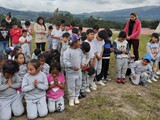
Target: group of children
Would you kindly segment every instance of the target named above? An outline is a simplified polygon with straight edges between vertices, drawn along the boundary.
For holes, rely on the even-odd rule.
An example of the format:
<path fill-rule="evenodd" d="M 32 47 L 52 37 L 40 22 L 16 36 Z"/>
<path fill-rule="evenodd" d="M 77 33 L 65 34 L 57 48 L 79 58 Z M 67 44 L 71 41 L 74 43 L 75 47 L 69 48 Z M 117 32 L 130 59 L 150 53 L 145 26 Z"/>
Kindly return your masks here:
<path fill-rule="evenodd" d="M 96 84 L 104 86 L 107 81 L 110 80 L 109 75 L 109 67 L 110 55 L 113 51 L 115 53 L 116 65 L 116 82 L 125 84 L 125 78 L 128 67 L 129 57 L 132 58 L 133 57 L 130 52 L 130 49 L 126 40 L 126 33 L 123 31 L 120 32 L 117 39 L 112 43 L 112 31 L 108 28 L 99 31 L 99 27 L 96 25 L 91 29 L 89 29 L 85 32 L 80 33 L 77 28 L 72 28 L 72 30 L 69 30 L 69 25 L 67 22 L 63 31 L 60 28 L 60 24 L 58 21 L 56 24 L 56 29 L 49 25 L 49 33 L 47 37 L 48 39 L 49 50 L 44 52 L 39 49 L 35 49 L 33 54 L 31 58 L 29 59 L 26 58 L 30 53 L 29 45 L 32 39 L 32 31 L 27 29 L 22 29 L 22 36 L 18 39 L 21 46 L 20 48 L 17 44 L 17 38 L 15 38 L 15 42 L 11 44 L 15 48 L 7 48 L 6 51 L 8 56 L 4 62 L 3 57 L 0 57 L 0 65 L 2 69 L 0 76 L 0 120 L 6 120 L 11 119 L 12 113 L 16 116 L 21 116 L 24 112 L 24 108 L 22 100 L 25 99 L 26 104 L 27 118 L 30 119 L 34 119 L 38 116 L 42 117 L 46 116 L 48 112 L 62 111 L 65 109 L 64 100 L 64 90 L 66 85 L 68 94 L 69 106 L 73 106 L 80 103 L 79 99 L 87 96 L 85 94 L 98 89 Z M 153 33 L 150 41 L 147 45 L 147 54 L 143 56 L 142 60 L 136 61 L 130 66 L 131 71 L 130 78 L 133 84 L 141 84 L 145 87 L 147 81 L 149 82 L 156 81 L 155 77 L 159 78 L 156 74 L 159 58 L 160 53 L 158 41 L 159 37 L 157 33 Z M 21 32 L 18 28 L 17 31 L 12 33 L 11 36 L 17 35 Z"/>

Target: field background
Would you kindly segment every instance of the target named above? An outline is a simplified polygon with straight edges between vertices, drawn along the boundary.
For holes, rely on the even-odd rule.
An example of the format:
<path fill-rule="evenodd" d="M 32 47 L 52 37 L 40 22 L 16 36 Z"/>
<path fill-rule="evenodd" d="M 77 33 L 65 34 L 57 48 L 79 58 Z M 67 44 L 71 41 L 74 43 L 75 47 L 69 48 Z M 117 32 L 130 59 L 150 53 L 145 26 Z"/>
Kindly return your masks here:
<path fill-rule="evenodd" d="M 105 86 L 98 86 L 98 90 L 94 91 L 89 94 L 88 93 L 86 98 L 80 100 L 80 105 L 77 105 L 73 107 L 69 107 L 68 105 L 67 96 L 65 100 L 66 104 L 65 104 L 66 109 L 61 113 L 53 113 L 49 114 L 44 118 L 39 118 L 36 120 L 160 120 L 160 101 L 159 103 L 160 97 L 160 81 L 158 81 L 148 85 L 148 87 L 136 86 L 131 84 L 127 76 L 126 81 L 128 82 L 125 84 L 117 84 L 115 81 L 116 77 L 115 68 L 115 63 L 114 54 L 112 54 L 110 62 L 110 68 L 109 70 L 110 76 L 112 80 L 108 82 Z M 140 42 L 140 46 L 139 50 L 140 54 L 140 59 L 146 52 L 146 43 L 150 40 L 150 36 L 148 35 L 141 35 Z M 15 117 L 11 120 L 27 120 L 26 116 L 26 112 L 23 116 L 19 117 Z M 117 38 L 117 34 L 113 34 L 113 39 Z"/>

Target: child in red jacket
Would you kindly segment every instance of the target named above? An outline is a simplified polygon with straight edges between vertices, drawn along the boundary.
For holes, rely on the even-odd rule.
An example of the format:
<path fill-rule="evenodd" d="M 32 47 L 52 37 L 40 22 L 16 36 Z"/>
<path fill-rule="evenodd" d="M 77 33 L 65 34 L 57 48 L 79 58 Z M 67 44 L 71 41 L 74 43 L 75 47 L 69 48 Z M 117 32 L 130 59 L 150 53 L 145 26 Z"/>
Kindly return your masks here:
<path fill-rule="evenodd" d="M 21 30 L 22 29 L 18 28 L 17 22 L 13 22 L 12 26 L 12 30 L 11 28 L 10 33 L 12 41 L 11 42 L 13 47 L 15 48 L 16 46 L 20 46 L 19 41 L 20 36 L 21 38 Z"/>

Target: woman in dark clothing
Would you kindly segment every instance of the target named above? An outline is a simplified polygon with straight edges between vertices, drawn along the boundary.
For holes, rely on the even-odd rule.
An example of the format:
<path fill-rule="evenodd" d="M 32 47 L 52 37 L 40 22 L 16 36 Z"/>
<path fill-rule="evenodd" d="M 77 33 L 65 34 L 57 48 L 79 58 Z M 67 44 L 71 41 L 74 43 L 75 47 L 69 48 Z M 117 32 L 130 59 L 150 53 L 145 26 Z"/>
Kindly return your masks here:
<path fill-rule="evenodd" d="M 9 30 L 12 28 L 12 21 L 11 16 L 12 18 L 11 13 L 12 12 L 7 13 L 6 17 L 5 18 L 5 20 L 4 18 L 1 22 L 1 24 L 4 23 L 6 24 L 6 29 Z"/>

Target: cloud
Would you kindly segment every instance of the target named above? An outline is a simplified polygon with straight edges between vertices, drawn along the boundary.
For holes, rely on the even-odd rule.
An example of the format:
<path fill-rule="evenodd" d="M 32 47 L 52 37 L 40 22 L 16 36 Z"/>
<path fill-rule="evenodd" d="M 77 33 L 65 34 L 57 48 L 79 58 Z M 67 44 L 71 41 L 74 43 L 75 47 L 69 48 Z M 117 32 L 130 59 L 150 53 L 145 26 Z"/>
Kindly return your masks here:
<path fill-rule="evenodd" d="M 57 8 L 59 8 L 61 10 L 68 11 L 75 14 L 78 13 L 88 12 L 103 11 L 109 11 L 122 9 L 138 7 L 149 5 L 158 5 L 160 4 L 160 0 L 111 0 L 113 1 L 109 0 L 33 0 L 29 1 L 19 0 L 0 0 L 1 6 L 4 7 L 17 10 L 21 10 L 28 11 L 26 10 L 39 11 L 47 11 L 52 12 Z"/>

